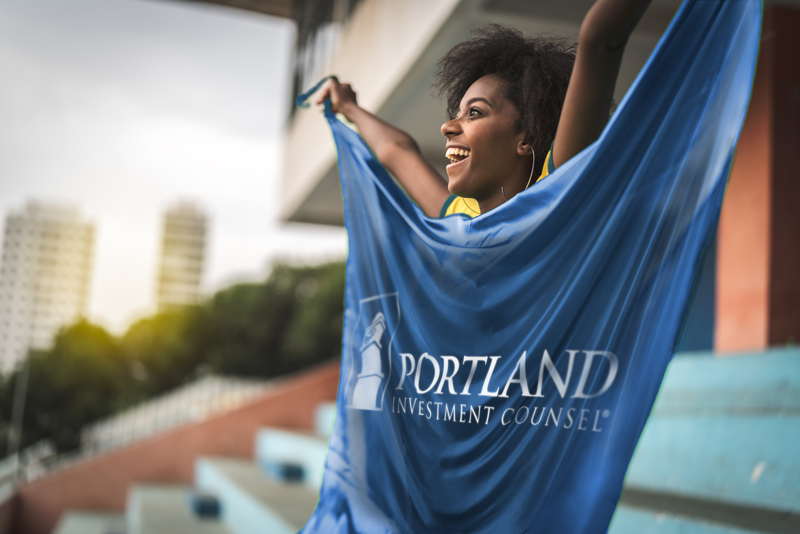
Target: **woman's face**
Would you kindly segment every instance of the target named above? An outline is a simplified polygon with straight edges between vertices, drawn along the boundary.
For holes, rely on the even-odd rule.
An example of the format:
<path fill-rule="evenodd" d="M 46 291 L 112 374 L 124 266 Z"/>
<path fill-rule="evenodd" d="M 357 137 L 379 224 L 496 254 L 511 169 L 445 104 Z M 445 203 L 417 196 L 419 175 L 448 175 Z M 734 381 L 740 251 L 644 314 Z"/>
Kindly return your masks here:
<path fill-rule="evenodd" d="M 519 174 L 522 168 L 522 186 L 527 178 L 524 167 L 530 168 L 530 151 L 525 159 L 520 147 L 524 147 L 523 134 L 516 126 L 519 111 L 503 97 L 501 81 L 495 75 L 487 75 L 474 82 L 462 98 L 458 115 L 444 124 L 441 129 L 443 135 L 447 138 L 446 155 L 451 161 L 447 168 L 450 192 L 459 196 L 476 199 L 480 202 L 494 196 L 501 198 L 501 186 L 505 186 L 505 198 L 521 189 L 512 184 L 520 180 Z"/>

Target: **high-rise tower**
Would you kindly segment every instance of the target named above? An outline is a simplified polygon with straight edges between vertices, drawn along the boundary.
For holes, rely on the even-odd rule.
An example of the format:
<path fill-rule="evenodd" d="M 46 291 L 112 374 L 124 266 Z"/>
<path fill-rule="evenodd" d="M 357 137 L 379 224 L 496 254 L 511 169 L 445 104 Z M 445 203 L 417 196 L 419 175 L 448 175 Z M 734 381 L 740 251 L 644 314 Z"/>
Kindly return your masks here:
<path fill-rule="evenodd" d="M 0 370 L 7 371 L 26 355 L 29 348 L 47 348 L 60 327 L 71 324 L 86 312 L 93 250 L 94 229 L 91 224 L 82 220 L 77 209 L 72 207 L 29 202 L 23 211 L 9 213 L 6 220 L 0 269 Z"/>
<path fill-rule="evenodd" d="M 203 271 L 207 222 L 207 216 L 195 205 L 184 201 L 167 210 L 164 217 L 162 244 L 157 293 L 159 311 L 175 306 L 190 304 L 196 302 Z"/>

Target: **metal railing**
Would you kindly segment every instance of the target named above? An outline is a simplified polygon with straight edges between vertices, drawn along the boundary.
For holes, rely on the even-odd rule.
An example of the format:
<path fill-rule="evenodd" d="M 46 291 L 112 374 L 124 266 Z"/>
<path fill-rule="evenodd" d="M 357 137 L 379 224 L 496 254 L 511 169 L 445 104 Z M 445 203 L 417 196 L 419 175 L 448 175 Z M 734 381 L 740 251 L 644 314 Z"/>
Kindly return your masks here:
<path fill-rule="evenodd" d="M 265 390 L 268 386 L 266 381 L 249 379 L 222 377 L 212 375 L 200 379 L 159 397 L 88 426 L 84 428 L 81 434 L 81 448 L 96 453 L 104 452 L 136 442 L 170 430 L 184 424 L 200 421 L 211 415 L 232 409 Z"/>
<path fill-rule="evenodd" d="M 6 479 L 13 481 L 32 481 L 82 462 L 96 456 L 155 436 L 194 422 L 198 422 L 216 414 L 232 410 L 268 390 L 276 381 L 223 377 L 210 375 L 161 396 L 85 427 L 81 433 L 81 447 L 76 450 L 56 455 L 51 443 L 48 455 L 44 449 L 34 454 L 26 453 L 30 448 L 19 455 L 0 460 L 0 488 Z"/>

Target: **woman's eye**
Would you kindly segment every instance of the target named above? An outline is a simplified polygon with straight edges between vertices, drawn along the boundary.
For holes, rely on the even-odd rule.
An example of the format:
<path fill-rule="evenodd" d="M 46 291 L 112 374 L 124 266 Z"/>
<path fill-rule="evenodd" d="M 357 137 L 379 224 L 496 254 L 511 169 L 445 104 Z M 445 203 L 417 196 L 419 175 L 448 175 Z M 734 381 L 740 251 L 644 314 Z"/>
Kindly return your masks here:
<path fill-rule="evenodd" d="M 467 115 L 471 117 L 476 115 L 480 115 L 481 113 L 480 109 L 476 108 L 470 108 L 468 113 L 469 114 Z"/>

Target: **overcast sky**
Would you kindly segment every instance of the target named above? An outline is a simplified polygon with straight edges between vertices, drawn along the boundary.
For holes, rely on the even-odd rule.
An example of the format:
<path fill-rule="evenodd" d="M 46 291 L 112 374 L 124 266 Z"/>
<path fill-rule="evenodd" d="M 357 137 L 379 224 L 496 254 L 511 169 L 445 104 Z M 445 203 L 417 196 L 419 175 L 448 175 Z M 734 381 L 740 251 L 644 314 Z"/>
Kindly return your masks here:
<path fill-rule="evenodd" d="M 1 0 L 0 11 L 0 231 L 8 211 L 21 209 L 29 199 L 74 204 L 97 228 L 89 312 L 90 318 L 118 332 L 133 320 L 153 311 L 162 211 L 180 198 L 197 201 L 212 217 L 204 283 L 207 293 L 236 280 L 262 278 L 275 258 L 302 261 L 345 257 L 346 241 L 344 230 L 302 225 L 282 226 L 277 219 L 282 130 L 287 112 L 289 62 L 294 29 L 288 21 L 225 8 L 175 0 Z"/>

